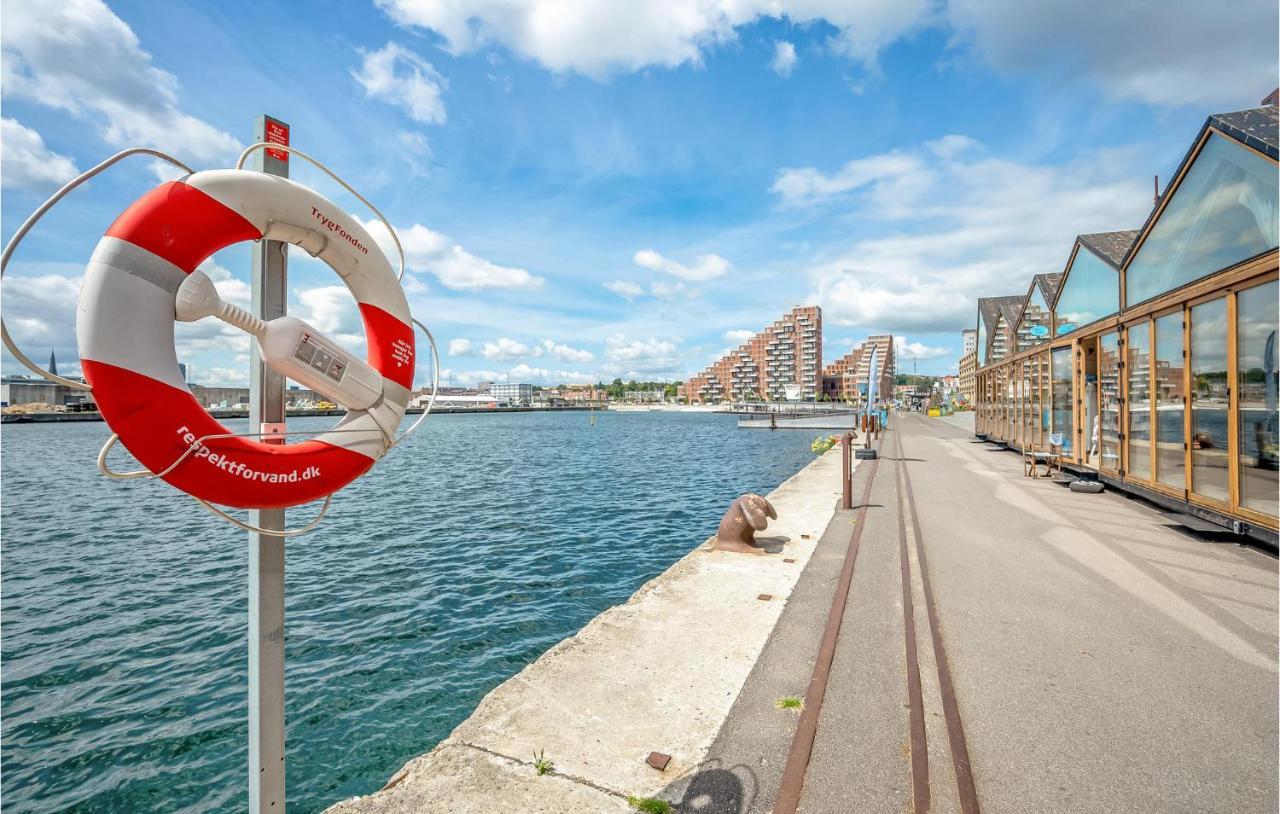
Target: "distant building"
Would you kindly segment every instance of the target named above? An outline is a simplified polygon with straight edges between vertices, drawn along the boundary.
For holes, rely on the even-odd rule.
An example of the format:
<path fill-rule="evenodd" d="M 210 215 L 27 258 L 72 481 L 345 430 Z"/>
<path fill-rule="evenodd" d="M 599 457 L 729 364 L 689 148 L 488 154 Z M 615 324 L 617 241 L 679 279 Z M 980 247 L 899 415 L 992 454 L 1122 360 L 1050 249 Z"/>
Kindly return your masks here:
<path fill-rule="evenodd" d="M 779 401 L 787 397 L 787 384 L 798 386 L 798 398 L 805 400 L 816 398 L 819 391 L 822 355 L 821 336 L 821 309 L 816 306 L 797 306 L 775 322 L 683 384 L 679 393 L 690 403 L 718 403 L 724 401 Z"/>
<path fill-rule="evenodd" d="M 603 400 L 605 395 L 604 390 L 596 387 L 595 385 L 576 384 L 574 385 L 568 385 L 564 391 L 561 391 L 561 395 L 567 402 L 574 403 L 581 403 L 598 402 Z"/>
<path fill-rule="evenodd" d="M 974 404 L 976 400 L 976 385 L 977 355 L 976 349 L 965 353 L 961 358 L 959 365 L 959 392 L 963 400 L 969 404 Z"/>
<path fill-rule="evenodd" d="M 847 354 L 826 367 L 823 372 L 823 391 L 829 400 L 846 402 L 859 405 L 864 403 L 869 391 L 872 362 L 874 358 L 876 369 L 876 393 L 879 399 L 888 398 L 894 391 L 896 371 L 895 344 L 892 334 L 869 336 L 864 342 L 857 345 Z"/>
<path fill-rule="evenodd" d="M 962 341 L 963 347 L 962 354 L 967 354 L 976 352 L 977 346 L 977 331 L 973 328 L 969 328 L 962 331 Z"/>
<path fill-rule="evenodd" d="M 92 402 L 91 394 L 87 391 L 52 382 L 41 378 L 32 378 L 25 376 L 13 376 L 0 379 L 0 406 L 14 406 L 28 404 L 47 404 L 55 406 L 73 406 Z M 75 381 L 83 381 L 83 379 L 68 377 Z"/>
<path fill-rule="evenodd" d="M 487 394 L 500 403 L 529 405 L 533 400 L 534 385 L 530 384 L 516 383 L 491 383 Z"/>

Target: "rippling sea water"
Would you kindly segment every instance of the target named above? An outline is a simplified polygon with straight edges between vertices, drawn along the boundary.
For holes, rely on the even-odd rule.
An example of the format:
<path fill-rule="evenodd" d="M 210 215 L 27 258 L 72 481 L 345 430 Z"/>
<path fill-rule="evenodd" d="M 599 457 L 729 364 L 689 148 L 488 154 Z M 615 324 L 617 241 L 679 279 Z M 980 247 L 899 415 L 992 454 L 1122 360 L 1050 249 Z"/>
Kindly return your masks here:
<path fill-rule="evenodd" d="M 737 430 L 730 416 L 692 413 L 599 413 L 567 412 L 435 417 L 367 476 L 336 496 L 332 511 L 319 531 L 287 543 L 286 689 L 289 810 L 314 812 L 339 799 L 376 790 L 408 759 L 430 749 L 468 715 L 484 694 L 609 606 L 620 602 L 711 534 L 728 502 L 745 491 L 768 492 L 811 460 L 812 432 Z M 101 423 L 6 426 L 0 436 L 3 697 L 0 701 L 0 759 L 6 809 L 16 811 L 226 811 L 246 808 L 247 539 L 161 482 L 110 482 L 97 474 L 93 459 L 108 430 Z M 290 429 L 320 428 L 332 421 L 296 419 Z M 309 515 L 291 510 L 291 525 Z"/>

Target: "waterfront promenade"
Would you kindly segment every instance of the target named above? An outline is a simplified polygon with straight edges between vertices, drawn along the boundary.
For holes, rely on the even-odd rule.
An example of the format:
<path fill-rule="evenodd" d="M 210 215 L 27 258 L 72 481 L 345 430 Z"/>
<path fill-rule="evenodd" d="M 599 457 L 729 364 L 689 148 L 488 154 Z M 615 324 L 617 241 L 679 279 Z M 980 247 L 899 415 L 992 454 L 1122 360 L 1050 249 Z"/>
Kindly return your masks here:
<path fill-rule="evenodd" d="M 779 489 L 779 534 L 792 541 L 770 558 L 696 552 L 496 690 L 437 750 L 409 764 L 383 792 L 336 806 L 339 812 L 448 811 L 624 811 L 626 794 L 661 797 L 682 812 L 986 811 L 991 812 L 1177 811 L 1272 812 L 1277 808 L 1277 568 L 1272 553 L 1183 529 L 1149 505 L 1118 494 L 1080 495 L 1053 481 L 1023 479 L 1021 459 L 947 421 L 900 414 L 880 442 L 881 459 L 856 469 L 853 511 L 835 510 L 837 448 Z M 795 517 L 822 518 L 825 530 L 817 542 L 805 541 Z M 545 745 L 557 773 L 536 777 L 531 752 Z M 643 763 L 649 750 L 674 754 L 664 773 Z M 840 608 L 841 618 L 824 669 L 823 636 Z M 777 700 L 805 696 L 805 712 L 777 709 Z M 852 569 L 847 595 L 840 594 L 845 569 Z"/>
<path fill-rule="evenodd" d="M 948 421 L 904 414 L 886 436 L 866 506 L 851 585 L 823 702 L 815 714 L 816 731 L 797 803 L 799 812 L 918 811 L 926 799 L 933 811 L 1044 812 L 1124 811 L 1273 812 L 1277 806 L 1277 575 L 1272 554 L 1182 529 L 1147 504 L 1117 494 L 1079 495 L 1050 480 L 1024 479 L 1020 457 L 978 440 Z M 773 809 L 797 724 L 770 711 L 772 698 L 806 691 L 857 512 L 840 512 L 834 518 L 705 762 L 705 776 L 673 786 L 671 797 L 695 811 L 767 812 Z M 936 663 L 945 656 L 956 704 L 946 710 Z M 958 783 L 955 756 L 967 752 L 971 783 Z M 861 496 L 872 470 L 863 466 L 855 477 L 854 496 Z M 920 571 L 927 564 L 933 608 L 924 594 Z M 907 626 L 914 627 L 915 659 L 907 659 Z M 935 647 L 930 610 L 936 623 L 942 649 Z M 904 613 L 904 573 L 911 601 Z"/>

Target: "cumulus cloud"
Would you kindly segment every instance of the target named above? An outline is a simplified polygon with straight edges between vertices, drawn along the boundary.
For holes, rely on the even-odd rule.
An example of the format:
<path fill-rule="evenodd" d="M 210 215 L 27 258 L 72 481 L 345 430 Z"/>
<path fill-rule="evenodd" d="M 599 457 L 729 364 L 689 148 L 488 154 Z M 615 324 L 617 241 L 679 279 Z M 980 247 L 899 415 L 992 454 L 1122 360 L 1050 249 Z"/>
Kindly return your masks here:
<path fill-rule="evenodd" d="M 727 341 L 741 344 L 752 338 L 756 332 L 744 329 L 728 330 L 723 334 L 723 338 Z"/>
<path fill-rule="evenodd" d="M 1158 105 L 1248 104 L 1276 86 L 1277 43 L 1275 34 L 1280 18 L 1275 0 L 1239 0 L 1229 3 L 1207 3 L 1189 0 L 1137 4 L 1092 0 L 947 0 L 944 14 L 954 31 L 956 44 L 970 47 L 989 64 L 1012 75 L 1038 74 L 1054 82 L 1081 77 L 1090 79 L 1109 97 Z"/>
<path fill-rule="evenodd" d="M 647 248 L 636 252 L 633 258 L 635 264 L 644 268 L 665 273 L 687 281 L 707 281 L 724 275 L 730 270 L 731 264 L 724 258 L 716 254 L 705 254 L 698 257 L 694 265 L 689 266 L 665 257 L 656 251 Z"/>
<path fill-rule="evenodd" d="M 595 357 L 590 351 L 575 348 L 547 339 L 543 341 L 542 346 L 548 356 L 566 362 L 584 364 L 593 361 Z"/>
<path fill-rule="evenodd" d="M 450 341 L 448 345 L 448 353 L 449 357 L 467 356 L 472 354 L 473 346 L 471 341 L 464 338 L 458 338 Z"/>
<path fill-rule="evenodd" d="M 75 164 L 68 156 L 52 152 L 45 144 L 39 133 L 10 118 L 2 118 L 0 125 L 0 186 L 11 188 L 51 186 L 59 186 L 80 173 Z"/>
<path fill-rule="evenodd" d="M 925 0 L 693 0 L 651 3 L 616 0 L 566 6 L 535 0 L 478 0 L 466 3 L 443 3 L 432 0 L 378 0 L 378 4 L 401 26 L 430 30 L 441 38 L 447 51 L 456 55 L 497 44 L 556 73 L 574 72 L 602 80 L 617 71 L 634 71 L 652 66 L 675 67 L 684 64 L 700 65 L 705 51 L 736 40 L 737 29 L 763 18 L 783 19 L 801 25 L 824 20 L 837 30 L 832 45 L 846 56 L 871 65 L 885 46 L 925 21 L 931 5 Z"/>
<path fill-rule="evenodd" d="M 770 65 L 771 69 L 780 76 L 789 77 L 798 60 L 794 44 L 788 41 L 777 41 L 775 45 L 775 53 Z"/>
<path fill-rule="evenodd" d="M 604 288 L 630 301 L 632 301 L 643 295 L 644 291 L 640 285 L 632 282 L 619 280 L 601 283 Z"/>
<path fill-rule="evenodd" d="M 345 349 L 359 356 L 363 354 L 366 344 L 363 321 L 353 296 L 344 284 L 295 290 L 294 294 L 298 306 L 290 309 L 291 314 L 309 323 L 332 338 Z"/>
<path fill-rule="evenodd" d="M 515 340 L 503 336 L 495 342 L 486 342 L 480 350 L 480 355 L 487 359 L 498 361 L 505 361 L 522 358 L 532 355 L 541 355 L 541 348 L 536 346 L 531 347 Z"/>
<path fill-rule="evenodd" d="M 56 3 L 9 3 L 4 7 L 4 24 L 0 31 L 0 47 L 3 51 L 2 91 L 12 99 L 20 98 L 65 111 L 96 126 L 99 137 L 115 147 L 146 145 L 202 162 L 225 161 L 239 146 L 230 134 L 180 109 L 178 82 L 173 75 L 153 65 L 151 55 L 142 48 L 136 34 L 100 0 L 69 0 Z"/>
<path fill-rule="evenodd" d="M 976 297 L 1024 293 L 1034 273 L 1062 271 L 1075 234 L 1137 228 L 1150 211 L 1150 194 L 1139 154 L 1123 151 L 1102 151 L 1082 155 L 1077 161 L 1057 166 L 1022 163 L 987 156 L 978 145 L 965 143 L 962 150 L 936 150 L 936 143 L 854 160 L 856 168 L 877 167 L 878 171 L 841 172 L 841 215 L 868 225 L 869 236 L 835 249 L 805 270 L 811 285 L 810 299 L 822 305 L 828 323 L 896 333 L 954 331 L 974 323 Z"/>
<path fill-rule="evenodd" d="M 366 96 L 401 108 L 415 121 L 430 124 L 443 124 L 447 117 L 442 95 L 448 84 L 431 65 L 415 53 L 392 41 L 378 51 L 362 52 L 362 63 L 359 70 L 353 70 L 352 75 L 365 91 Z"/>
<path fill-rule="evenodd" d="M 952 351 L 943 347 L 929 346 L 920 342 L 909 342 L 905 336 L 897 335 L 894 337 L 895 343 L 895 355 L 898 361 L 899 370 L 902 370 L 902 359 L 909 359 L 922 360 L 935 359 L 950 356 Z"/>
<path fill-rule="evenodd" d="M 446 236 L 417 223 L 407 228 L 396 228 L 404 253 L 408 271 L 434 274 L 445 287 L 456 290 L 506 288 L 530 289 L 540 287 L 545 280 L 521 268 L 501 266 L 472 254 Z M 394 244 L 382 222 L 372 218 L 363 224 L 389 258 L 396 258 Z"/>
<path fill-rule="evenodd" d="M 677 378 L 681 375 L 682 361 L 676 340 L 656 338 L 632 340 L 621 334 L 613 334 L 605 340 L 605 371 L 611 375 L 627 378 Z"/>

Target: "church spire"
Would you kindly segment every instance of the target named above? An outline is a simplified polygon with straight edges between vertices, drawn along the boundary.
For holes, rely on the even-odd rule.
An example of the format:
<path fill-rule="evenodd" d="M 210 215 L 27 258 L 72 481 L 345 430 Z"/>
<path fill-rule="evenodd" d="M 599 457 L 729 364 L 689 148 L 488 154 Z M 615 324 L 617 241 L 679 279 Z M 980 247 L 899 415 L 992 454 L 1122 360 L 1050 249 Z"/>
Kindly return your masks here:
<path fill-rule="evenodd" d="M 48 369 L 48 371 L 54 375 L 58 375 L 57 370 L 56 356 L 53 350 L 51 348 L 51 354 Z"/>

